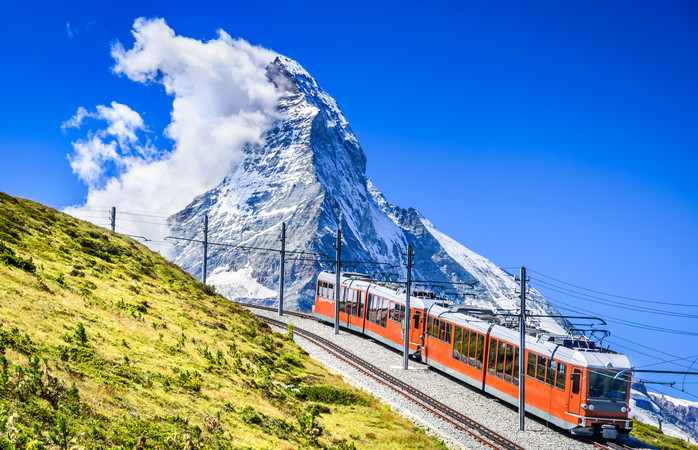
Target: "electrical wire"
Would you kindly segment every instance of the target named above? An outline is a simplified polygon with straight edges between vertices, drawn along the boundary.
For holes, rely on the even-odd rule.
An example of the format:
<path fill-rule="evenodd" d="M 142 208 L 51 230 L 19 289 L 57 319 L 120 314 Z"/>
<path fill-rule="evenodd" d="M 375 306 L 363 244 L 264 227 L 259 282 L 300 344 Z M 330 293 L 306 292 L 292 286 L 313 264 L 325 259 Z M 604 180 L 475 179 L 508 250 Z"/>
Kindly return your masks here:
<path fill-rule="evenodd" d="M 686 318 L 698 318 L 698 315 L 695 315 L 678 312 L 657 310 L 658 309 L 643 307 L 645 308 L 640 308 L 635 305 L 621 302 L 611 303 L 597 297 L 593 297 L 589 298 L 587 294 L 575 295 L 555 288 L 548 286 L 542 286 L 536 290 L 544 289 L 543 290 L 547 289 L 572 297 L 604 305 L 622 309 L 626 307 L 633 307 L 636 312 Z M 539 283 L 548 284 L 541 280 L 538 280 L 530 284 L 535 285 Z"/>
<path fill-rule="evenodd" d="M 530 271 L 537 274 L 563 284 L 587 291 L 616 298 L 618 298 L 646 303 L 659 304 L 670 306 L 679 306 L 698 307 L 697 304 L 674 303 L 661 301 L 656 301 L 641 299 L 630 297 L 606 293 L 572 284 L 544 274 L 540 272 L 536 271 L 532 269 L 527 269 Z"/>

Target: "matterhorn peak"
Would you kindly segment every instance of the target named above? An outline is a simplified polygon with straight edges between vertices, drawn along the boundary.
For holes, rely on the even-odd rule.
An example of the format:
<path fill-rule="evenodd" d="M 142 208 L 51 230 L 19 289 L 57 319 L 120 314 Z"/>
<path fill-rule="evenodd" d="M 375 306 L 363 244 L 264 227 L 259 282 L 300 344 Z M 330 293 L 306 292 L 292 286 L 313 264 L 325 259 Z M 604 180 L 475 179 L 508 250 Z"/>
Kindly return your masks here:
<path fill-rule="evenodd" d="M 326 93 L 300 64 L 284 56 L 279 56 L 266 67 L 268 79 L 283 91 L 278 106 L 279 118 L 263 137 L 263 143 L 246 146 L 243 160 L 234 167 L 219 186 L 201 195 L 171 219 L 174 232 L 183 237 L 200 239 L 203 215 L 209 216 L 210 241 L 261 248 L 278 249 L 281 223 L 286 223 L 286 250 L 328 255 L 333 253 L 336 229 L 342 224 L 345 260 L 391 263 L 395 268 L 391 271 L 404 271 L 403 255 L 408 244 L 412 244 L 416 253 L 414 273 L 416 279 L 463 281 L 474 284 L 472 305 L 507 311 L 516 309 L 515 291 L 518 285 L 511 276 L 483 257 L 474 253 L 437 230 L 433 224 L 412 208 L 403 209 L 390 204 L 377 187 L 366 176 L 366 156 L 334 99 Z M 279 253 L 261 251 L 245 252 L 228 247 L 209 247 L 207 280 L 227 297 L 259 303 L 274 304 L 278 297 L 269 294 L 279 288 Z M 285 267 L 286 306 L 306 310 L 312 306 L 316 276 L 327 264 L 307 260 L 313 258 L 290 258 Z M 186 242 L 178 247 L 174 261 L 196 276 L 201 277 L 201 246 Z M 532 291 L 534 313 L 560 315 L 537 292 Z M 540 318 L 538 325 L 553 332 L 565 332 L 555 319 Z M 375 271 L 376 265 L 352 269 Z"/>

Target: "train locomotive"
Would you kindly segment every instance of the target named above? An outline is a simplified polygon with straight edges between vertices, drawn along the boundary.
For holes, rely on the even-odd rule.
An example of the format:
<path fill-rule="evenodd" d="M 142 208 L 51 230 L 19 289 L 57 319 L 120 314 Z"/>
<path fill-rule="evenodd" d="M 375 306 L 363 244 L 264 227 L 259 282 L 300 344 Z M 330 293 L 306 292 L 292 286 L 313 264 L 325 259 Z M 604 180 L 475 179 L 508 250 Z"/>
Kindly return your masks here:
<path fill-rule="evenodd" d="M 524 377 L 526 412 L 577 435 L 588 436 L 595 434 L 611 439 L 631 431 L 633 423 L 628 417 L 630 389 L 631 367 L 626 355 L 596 346 L 594 342 L 581 335 L 555 335 L 527 327 L 525 336 L 526 364 Z M 409 346 L 410 356 L 513 405 L 519 405 L 519 326 L 498 324 L 494 312 L 465 307 L 437 297 L 433 293 L 412 291 L 410 299 L 411 314 L 409 332 Z M 404 288 L 397 285 L 373 280 L 367 275 L 345 272 L 340 277 L 339 324 L 343 327 L 402 351 L 404 347 L 405 295 Z M 334 322 L 336 273 L 322 272 L 318 275 L 313 315 L 323 321 Z"/>

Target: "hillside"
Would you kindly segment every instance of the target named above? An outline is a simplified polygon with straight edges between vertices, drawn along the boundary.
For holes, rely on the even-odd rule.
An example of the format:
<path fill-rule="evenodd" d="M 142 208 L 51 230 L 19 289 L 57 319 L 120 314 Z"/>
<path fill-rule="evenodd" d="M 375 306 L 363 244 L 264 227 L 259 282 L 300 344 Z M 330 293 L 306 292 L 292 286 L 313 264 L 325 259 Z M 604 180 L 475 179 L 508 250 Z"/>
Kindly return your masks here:
<path fill-rule="evenodd" d="M 352 388 L 326 370 L 286 336 L 280 335 L 170 262 L 132 240 L 35 203 L 0 194 L 0 448 L 67 448 L 76 445 L 87 448 L 341 448 L 434 448 L 440 445 L 361 391 Z"/>

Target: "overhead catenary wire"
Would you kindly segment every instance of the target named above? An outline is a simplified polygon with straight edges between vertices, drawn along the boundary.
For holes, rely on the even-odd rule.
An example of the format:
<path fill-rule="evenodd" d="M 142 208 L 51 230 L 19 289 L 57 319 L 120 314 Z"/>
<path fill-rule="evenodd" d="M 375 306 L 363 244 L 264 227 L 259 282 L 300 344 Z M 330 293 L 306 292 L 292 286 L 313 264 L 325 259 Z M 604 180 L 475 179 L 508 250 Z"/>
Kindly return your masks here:
<path fill-rule="evenodd" d="M 678 303 L 641 299 L 627 296 L 623 296 L 614 294 L 607 293 L 600 291 L 583 287 L 570 283 L 566 282 L 534 270 L 530 269 L 530 271 L 535 273 L 543 277 L 556 281 L 560 283 L 580 289 L 595 293 L 612 297 L 635 301 L 645 303 L 659 304 L 669 306 L 696 307 L 698 307 L 698 304 L 694 303 L 690 304 L 682 303 Z"/>
<path fill-rule="evenodd" d="M 601 304 L 612 307 L 623 309 L 627 307 L 633 307 L 636 312 L 686 318 L 698 318 L 698 315 L 671 311 L 665 311 L 646 307 L 642 308 L 636 307 L 638 306 L 622 302 L 610 303 L 610 301 L 605 301 L 597 297 L 591 297 L 584 294 L 579 295 L 576 293 L 570 293 L 566 292 L 560 288 L 551 287 L 541 280 L 532 281 L 533 286 L 539 283 L 545 284 L 537 289 L 538 291 L 548 289 L 555 292 L 575 298 Z"/>

